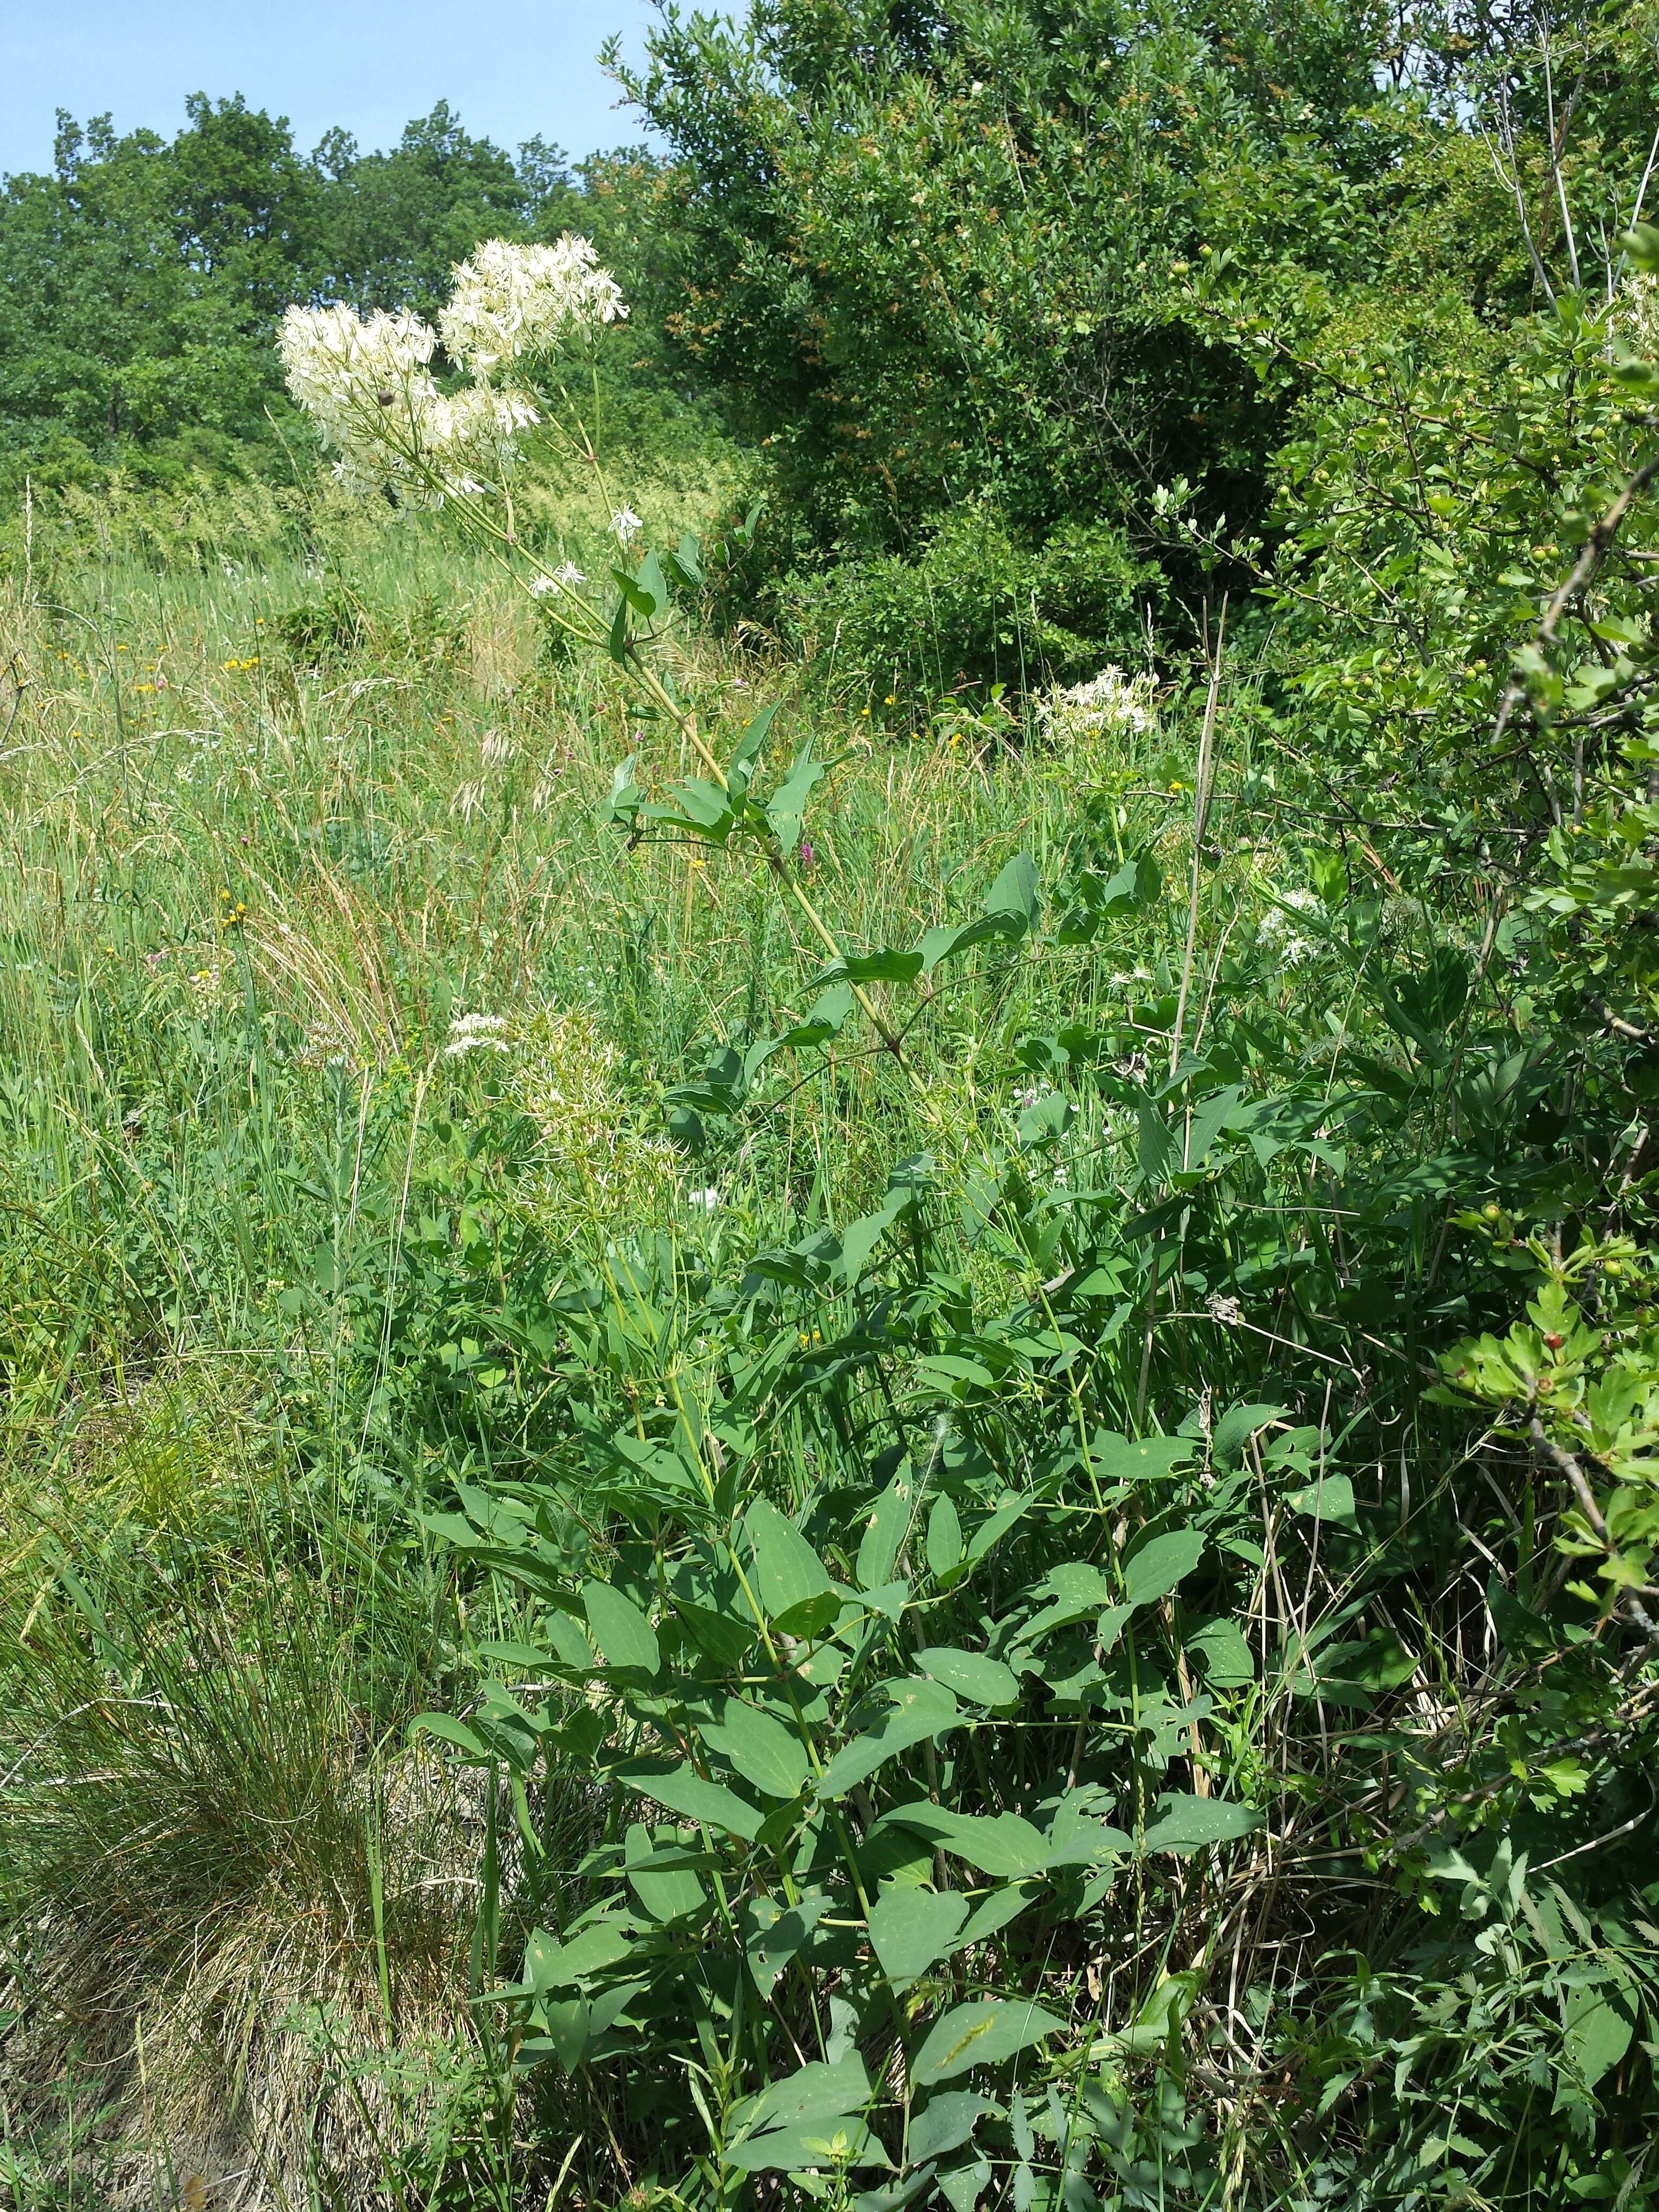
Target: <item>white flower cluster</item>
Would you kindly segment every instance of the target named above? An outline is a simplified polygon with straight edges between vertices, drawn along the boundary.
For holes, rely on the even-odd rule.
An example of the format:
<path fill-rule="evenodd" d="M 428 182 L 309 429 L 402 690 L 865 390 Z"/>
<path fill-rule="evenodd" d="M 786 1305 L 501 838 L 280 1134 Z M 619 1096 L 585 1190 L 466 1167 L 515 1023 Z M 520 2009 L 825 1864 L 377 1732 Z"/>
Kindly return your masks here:
<path fill-rule="evenodd" d="M 278 345 L 289 391 L 315 423 L 325 446 L 338 453 L 335 474 L 352 490 L 367 494 L 388 482 L 410 483 L 410 455 L 423 445 L 423 428 L 440 396 L 428 367 L 436 340 L 429 326 L 414 315 L 376 312 L 366 318 L 341 304 L 321 307 L 289 307 L 283 319 Z"/>
<path fill-rule="evenodd" d="M 1268 912 L 1257 929 L 1257 945 L 1276 955 L 1283 967 L 1299 966 L 1317 954 L 1318 942 L 1295 930 L 1287 915 L 1278 906 Z M 1304 913 L 1316 910 L 1320 902 L 1314 892 L 1304 888 L 1293 888 L 1279 894 L 1283 906 Z"/>
<path fill-rule="evenodd" d="M 1620 336 L 1633 352 L 1650 358 L 1659 355 L 1659 276 L 1645 272 L 1636 272 L 1627 277 L 1622 288 L 1624 308 L 1616 319 Z"/>
<path fill-rule="evenodd" d="M 1091 679 L 1068 688 L 1054 688 L 1038 702 L 1037 717 L 1042 736 L 1052 740 L 1147 734 L 1156 725 L 1156 678 L 1148 672 L 1132 678 L 1115 666 L 1109 666 Z"/>
<path fill-rule="evenodd" d="M 335 475 L 347 489 L 365 496 L 391 485 L 412 503 L 438 503 L 446 495 L 477 492 L 511 465 L 519 434 L 538 419 L 534 405 L 523 392 L 478 383 L 448 396 L 440 392 L 429 367 L 437 340 L 430 326 L 412 314 L 377 312 L 362 318 L 347 306 L 289 308 L 278 341 L 289 390 L 316 424 L 325 446 L 336 453 Z"/>
<path fill-rule="evenodd" d="M 391 488 L 410 504 L 440 505 L 446 497 L 478 495 L 499 481 L 513 465 L 520 434 L 540 419 L 529 394 L 495 378 L 502 365 L 521 356 L 551 352 L 572 332 L 592 331 L 625 313 L 618 288 L 585 240 L 568 236 L 551 248 L 490 240 L 455 269 L 453 296 L 439 318 L 440 331 L 409 313 L 359 315 L 348 305 L 289 308 L 278 343 L 289 391 L 315 423 L 343 487 L 362 496 Z M 471 372 L 473 381 L 450 394 L 441 392 L 430 368 L 441 333 L 447 354 Z"/>
<path fill-rule="evenodd" d="M 532 596 L 538 598 L 577 587 L 586 580 L 585 574 L 573 562 L 566 561 L 555 571 L 535 577 L 529 587 Z"/>
<path fill-rule="evenodd" d="M 506 1054 L 510 1049 L 503 1034 L 507 1025 L 503 1017 L 476 1012 L 456 1017 L 451 1021 L 449 1039 L 444 1048 L 445 1057 L 460 1057 L 480 1049 Z"/>
<path fill-rule="evenodd" d="M 616 280 L 599 264 L 590 240 L 568 234 L 552 246 L 526 246 L 499 240 L 485 242 L 454 270 L 453 295 L 438 321 L 447 353 L 480 378 L 489 378 L 503 363 L 522 356 L 553 353 L 572 336 L 589 335 L 601 326 L 625 317 L 627 311 Z"/>

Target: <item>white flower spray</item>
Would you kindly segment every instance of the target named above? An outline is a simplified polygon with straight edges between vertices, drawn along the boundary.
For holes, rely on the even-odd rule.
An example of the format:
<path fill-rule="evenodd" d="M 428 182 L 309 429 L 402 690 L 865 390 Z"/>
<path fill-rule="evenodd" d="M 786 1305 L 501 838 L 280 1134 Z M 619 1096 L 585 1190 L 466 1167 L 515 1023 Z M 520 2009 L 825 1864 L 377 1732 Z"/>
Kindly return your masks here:
<path fill-rule="evenodd" d="M 504 364 L 524 355 L 550 356 L 574 337 L 585 337 L 628 314 L 619 288 L 585 238 L 567 234 L 553 246 L 517 245 L 501 240 L 485 242 L 455 269 L 453 297 L 438 319 L 445 351 L 478 378 L 489 378 Z"/>
<path fill-rule="evenodd" d="M 1037 705 L 1037 719 L 1042 735 L 1052 742 L 1146 735 L 1156 726 L 1156 678 L 1150 674 L 1131 677 L 1115 666 L 1109 666 L 1092 678 L 1068 688 L 1051 690 Z"/>
<path fill-rule="evenodd" d="M 1631 273 L 1621 287 L 1619 310 L 1614 319 L 1618 333 L 1632 352 L 1647 358 L 1659 357 L 1659 276 L 1642 270 Z"/>
<path fill-rule="evenodd" d="M 289 392 L 313 421 L 343 487 L 362 496 L 391 489 L 403 503 L 428 506 L 479 500 L 505 488 L 524 433 L 544 419 L 533 397 L 504 374 L 520 362 L 546 367 L 627 314 L 619 288 L 586 240 L 568 235 L 551 246 L 489 240 L 454 270 L 452 298 L 433 325 L 409 313 L 359 315 L 347 305 L 289 307 L 278 342 Z M 444 354 L 471 379 L 451 392 L 441 391 L 431 367 L 441 340 Z"/>

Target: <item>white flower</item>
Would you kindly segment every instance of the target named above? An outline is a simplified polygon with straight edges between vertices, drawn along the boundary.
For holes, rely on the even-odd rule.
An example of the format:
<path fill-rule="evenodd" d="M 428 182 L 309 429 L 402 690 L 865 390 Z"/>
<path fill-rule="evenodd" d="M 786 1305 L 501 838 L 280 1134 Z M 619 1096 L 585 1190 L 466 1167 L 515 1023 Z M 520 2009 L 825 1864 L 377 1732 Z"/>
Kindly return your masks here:
<path fill-rule="evenodd" d="M 613 510 L 610 527 L 623 546 L 626 547 L 643 528 L 642 520 L 628 507 L 624 506 Z"/>
<path fill-rule="evenodd" d="M 571 588 L 586 581 L 585 574 L 572 562 L 567 561 L 551 574 L 538 576 L 532 581 L 529 587 L 532 596 L 540 597 Z"/>
<path fill-rule="evenodd" d="M 1650 357 L 1659 354 L 1659 276 L 1648 272 L 1632 272 L 1621 285 L 1622 311 L 1616 319 L 1620 334 L 1633 352 Z"/>
<path fill-rule="evenodd" d="M 689 1191 L 684 1194 L 686 1203 L 693 1209 L 712 1213 L 717 1210 L 720 1204 L 720 1194 L 714 1187 L 709 1187 L 696 1190 Z"/>
<path fill-rule="evenodd" d="M 1157 679 L 1149 673 L 1130 678 L 1116 666 L 1109 666 L 1093 678 L 1069 688 L 1052 690 L 1037 706 L 1037 718 L 1044 736 L 1053 739 L 1146 734 L 1155 726 L 1154 696 Z"/>
<path fill-rule="evenodd" d="M 444 1048 L 445 1056 L 458 1057 L 471 1052 L 487 1050 L 506 1054 L 510 1049 L 501 1033 L 507 1028 L 504 1017 L 475 1012 L 452 1018 L 449 1040 Z"/>
<path fill-rule="evenodd" d="M 348 489 L 362 493 L 378 491 L 390 481 L 417 493 L 421 488 L 417 459 L 430 442 L 440 398 L 428 366 L 436 342 L 432 328 L 416 316 L 376 312 L 364 319 L 345 304 L 322 307 L 290 307 L 284 316 L 278 344 L 289 391 L 315 423 L 324 445 L 339 453 L 334 473 Z"/>
<path fill-rule="evenodd" d="M 427 456 L 431 465 L 441 472 L 445 489 L 452 493 L 479 493 L 487 488 L 478 477 L 498 479 L 509 471 L 516 459 L 518 434 L 540 419 L 527 395 L 507 388 L 476 385 L 436 400 L 426 425 Z"/>
<path fill-rule="evenodd" d="M 495 240 L 484 242 L 453 270 L 453 296 L 439 318 L 443 344 L 449 356 L 483 379 L 490 377 L 503 363 L 524 355 L 550 355 L 572 337 L 586 337 L 627 314 L 619 288 L 610 273 L 600 266 L 590 240 L 568 234 L 551 246 Z"/>
<path fill-rule="evenodd" d="M 1302 913 L 1316 911 L 1320 902 L 1316 894 L 1305 887 L 1295 887 L 1276 894 L 1280 903 L 1264 916 L 1256 932 L 1256 945 L 1275 954 L 1283 966 L 1299 966 L 1316 956 L 1320 949 L 1317 941 L 1293 929 L 1284 908 Z"/>
<path fill-rule="evenodd" d="M 449 395 L 441 394 L 428 368 L 437 341 L 430 326 L 410 314 L 359 316 L 347 306 L 289 308 L 279 343 L 289 390 L 315 422 L 324 444 L 338 453 L 333 473 L 348 489 L 363 495 L 392 485 L 414 503 L 440 504 L 446 494 L 479 494 L 513 465 L 518 434 L 539 419 L 528 396 L 514 389 L 477 384 Z"/>

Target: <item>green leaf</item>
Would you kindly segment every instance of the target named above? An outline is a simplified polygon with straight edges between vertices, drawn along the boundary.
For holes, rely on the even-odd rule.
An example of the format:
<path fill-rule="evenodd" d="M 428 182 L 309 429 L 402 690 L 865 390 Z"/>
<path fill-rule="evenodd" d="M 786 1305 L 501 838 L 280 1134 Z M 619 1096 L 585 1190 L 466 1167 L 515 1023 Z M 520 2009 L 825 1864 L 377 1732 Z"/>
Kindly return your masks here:
<path fill-rule="evenodd" d="M 732 826 L 733 817 L 729 793 L 708 779 L 688 779 L 670 787 L 668 796 L 674 803 L 674 807 L 653 807 L 644 810 L 651 818 L 672 823 L 677 819 L 708 831 L 725 831 Z"/>
<path fill-rule="evenodd" d="M 982 1363 L 963 1355 L 940 1352 L 918 1359 L 916 1365 L 918 1376 L 924 1379 L 949 1384 L 959 1382 L 981 1389 L 993 1388 L 996 1378 Z"/>
<path fill-rule="evenodd" d="M 1090 1443 L 1090 1458 L 1098 1480 L 1105 1484 L 1139 1483 L 1167 1476 L 1175 1467 L 1190 1462 L 1198 1449 L 1191 1438 L 1155 1435 L 1133 1441 L 1117 1432 L 1097 1431 Z"/>
<path fill-rule="evenodd" d="M 596 1655 L 574 1620 L 562 1610 L 555 1610 L 547 1614 L 546 1633 L 561 1664 L 574 1672 L 591 1673 L 595 1667 Z"/>
<path fill-rule="evenodd" d="M 866 1591 L 884 1588 L 890 1583 L 908 1528 L 913 1508 L 913 1482 L 907 1462 L 873 1503 L 860 1544 L 855 1569 L 858 1583 Z"/>
<path fill-rule="evenodd" d="M 1206 1686 L 1216 1689 L 1245 1686 L 1253 1682 L 1256 1674 L 1251 1648 L 1237 1625 L 1231 1619 L 1218 1616 L 1186 1632 L 1183 1646 L 1189 1656 L 1195 1656 L 1202 1666 Z"/>
<path fill-rule="evenodd" d="M 1615 2002 L 1617 1985 L 1610 1981 L 1589 1983 L 1568 1991 L 1564 2006 L 1564 2039 L 1567 2052 L 1586 2089 L 1593 2089 L 1603 2076 L 1623 2058 L 1630 2046 L 1634 2033 L 1632 2019 L 1622 2005 Z"/>
<path fill-rule="evenodd" d="M 750 1972 L 762 1998 L 769 1998 L 778 1979 L 800 1949 L 830 1905 L 830 1899 L 821 1891 L 809 1894 L 787 1907 L 772 1897 L 754 1897 L 745 1901 L 738 1918 Z"/>
<path fill-rule="evenodd" d="M 970 1567 L 977 1564 L 1008 1529 L 1027 1510 L 1031 1502 L 1028 1495 L 1004 1499 L 985 1521 L 978 1524 L 969 1539 L 966 1559 Z"/>
<path fill-rule="evenodd" d="M 624 1861 L 628 1880 L 644 1911 L 659 1923 L 666 1923 L 702 1914 L 708 1908 L 709 1899 L 696 1870 L 681 1863 L 686 1855 L 679 1850 L 659 1850 L 644 1824 L 635 1822 L 629 1826 L 624 1842 Z"/>
<path fill-rule="evenodd" d="M 826 969 L 819 980 L 841 979 L 858 982 L 910 982 L 922 971 L 923 956 L 919 950 L 884 949 L 866 954 L 846 956 Z"/>
<path fill-rule="evenodd" d="M 617 1783 L 691 1820 L 720 1828 L 752 1842 L 762 1826 L 764 1815 L 729 1788 L 699 1777 L 689 1762 L 639 1762 L 615 1771 Z"/>
<path fill-rule="evenodd" d="M 629 630 L 629 600 L 626 592 L 619 592 L 613 612 L 607 639 L 607 646 L 611 657 L 620 665 L 626 665 L 633 648 Z"/>
<path fill-rule="evenodd" d="M 1287 1409 L 1279 1405 L 1261 1403 L 1237 1405 L 1228 1411 L 1216 1426 L 1212 1441 L 1212 1456 L 1218 1463 L 1231 1468 L 1239 1465 L 1249 1440 L 1271 1424 L 1285 1417 Z"/>
<path fill-rule="evenodd" d="M 548 2004 L 542 2008 L 545 2039 L 567 2074 L 575 2073 L 588 2044 L 590 2031 L 590 2008 L 586 1999 L 575 1997 Z"/>
<path fill-rule="evenodd" d="M 1029 1999 L 978 2002 L 957 2007 L 935 2025 L 923 2043 L 912 2069 L 912 2080 L 924 2087 L 977 2065 L 997 2066 L 1050 2034 L 1063 2031 L 1064 2023 Z"/>
<path fill-rule="evenodd" d="M 935 2174 L 936 2186 L 951 2212 L 978 2212 L 992 2181 L 993 2170 L 989 2159 L 981 2154 Z"/>
<path fill-rule="evenodd" d="M 932 1740 L 946 1732 L 959 1718 L 955 1698 L 945 1686 L 923 1678 L 888 1686 L 893 1708 L 878 1724 L 836 1753 L 817 1782 L 817 1795 L 821 1802 L 832 1802 L 876 1771 L 888 1759 L 921 1741 Z"/>
<path fill-rule="evenodd" d="M 1328 1523 L 1357 1529 L 1358 1523 L 1354 1493 L 1351 1478 L 1345 1474 L 1327 1474 L 1291 1495 L 1285 1501 L 1291 1510 Z"/>
<path fill-rule="evenodd" d="M 945 1577 L 961 1563 L 963 1553 L 961 1523 L 956 1506 L 948 1494 L 941 1492 L 935 1498 L 929 1515 L 926 1540 L 926 1554 L 928 1568 L 936 1577 Z"/>
<path fill-rule="evenodd" d="M 660 1670 L 661 1656 L 657 1638 L 644 1613 L 624 1595 L 608 1583 L 591 1580 L 583 1584 L 583 1605 L 593 1638 L 609 1667 L 636 1671 L 653 1679 Z"/>
<path fill-rule="evenodd" d="M 423 1712 L 415 1717 L 410 1724 L 410 1733 L 422 1732 L 459 1748 L 475 1759 L 485 1759 L 489 1755 L 486 1747 L 473 1730 L 451 1716 L 435 1712 Z"/>
<path fill-rule="evenodd" d="M 749 2173 L 772 2171 L 812 2173 L 826 2167 L 890 2169 L 891 2161 L 882 2145 L 862 2120 L 846 2117 L 808 2123 L 796 2127 L 770 2130 L 726 2148 L 723 2163 L 730 2169 Z"/>
<path fill-rule="evenodd" d="M 836 983 L 819 995 L 804 1020 L 775 1036 L 760 1040 L 750 1047 L 741 1065 L 744 1082 L 751 1085 L 769 1060 L 785 1049 L 805 1050 L 822 1047 L 842 1030 L 854 1003 L 851 986 Z M 667 1095 L 678 1097 L 691 1097 L 694 1094 L 684 1085 Z"/>
<path fill-rule="evenodd" d="M 890 1192 L 881 1206 L 873 1213 L 848 1224 L 841 1235 L 840 1269 L 849 1286 L 855 1286 L 861 1280 L 875 1248 L 889 1229 L 913 1201 L 913 1194 L 904 1188 Z"/>
<path fill-rule="evenodd" d="M 862 2059 L 855 2051 L 836 2063 L 812 2062 L 761 2092 L 750 2106 L 736 2108 L 732 2117 L 737 2126 L 745 2136 L 765 2129 L 803 2126 L 810 2123 L 863 2114 L 872 2100 L 872 2089 Z"/>
<path fill-rule="evenodd" d="M 704 1729 L 704 1739 L 727 1759 L 741 1777 L 769 1796 L 782 1799 L 793 1798 L 804 1786 L 808 1771 L 807 1753 L 798 1736 L 774 1717 L 738 1698 L 726 1698 L 719 1727 Z"/>
<path fill-rule="evenodd" d="M 679 589 L 693 592 L 702 589 L 703 579 L 700 544 L 695 535 L 688 532 L 682 533 L 676 550 L 661 555 L 660 566 L 666 577 Z"/>
<path fill-rule="evenodd" d="M 910 2171 L 906 2179 L 854 2196 L 851 2201 L 851 2212 L 904 2212 L 904 2209 L 933 2185 L 934 2167 L 930 2164 L 917 2171 Z"/>
<path fill-rule="evenodd" d="M 1064 1562 L 1050 1569 L 1031 1594 L 1042 1607 L 1019 1629 L 1014 1643 L 1020 1647 L 1032 1645 L 1056 1630 L 1107 1608 L 1117 1597 L 1117 1584 L 1100 1569 L 1085 1562 Z"/>
<path fill-rule="evenodd" d="M 1202 1532 L 1188 1528 L 1152 1538 L 1123 1563 L 1124 1601 L 1134 1607 L 1144 1607 L 1168 1595 L 1198 1565 L 1206 1545 Z"/>
<path fill-rule="evenodd" d="M 988 2114 L 1000 2117 L 1000 2108 L 991 2100 L 968 2092 L 945 2092 L 932 2096 L 923 2112 L 912 2117 L 908 2141 L 910 2162 L 918 2164 L 945 2155 L 968 2142 L 979 2118 Z"/>
<path fill-rule="evenodd" d="M 914 1662 L 928 1676 L 974 1703 L 991 1710 L 1013 1705 L 1019 1697 L 1018 1680 L 1009 1668 L 986 1655 L 969 1652 L 954 1647 L 930 1647 L 916 1652 Z"/>
<path fill-rule="evenodd" d="M 746 726 L 735 746 L 727 768 L 728 783 L 735 796 L 740 799 L 746 794 L 756 763 L 779 709 L 775 702 L 764 708 Z"/>
<path fill-rule="evenodd" d="M 1194 1107 L 1184 1139 L 1184 1172 L 1195 1172 L 1201 1169 L 1216 1139 L 1227 1124 L 1241 1097 L 1241 1086 L 1233 1085 L 1201 1101 Z"/>
<path fill-rule="evenodd" d="M 1034 931 L 1040 915 L 1039 877 L 1036 863 L 1029 854 L 1022 852 L 1011 860 L 999 874 L 985 902 L 986 916 L 1006 915 L 1018 920 L 1024 931 Z"/>
<path fill-rule="evenodd" d="M 601 1920 L 589 1924 L 565 1943 L 538 1929 L 526 1942 L 523 1979 L 539 1993 L 573 1985 L 599 1973 L 628 1956 L 633 1946 L 626 1931 L 614 1921 Z"/>
<path fill-rule="evenodd" d="M 744 1518 L 744 1534 L 754 1562 L 756 1595 L 769 1620 L 782 1632 L 797 1637 L 810 1637 L 833 1623 L 841 1605 L 823 1562 L 795 1527 L 768 1500 L 759 1499 L 751 1504 Z"/>
<path fill-rule="evenodd" d="M 656 592 L 648 588 L 643 582 L 620 568 L 612 568 L 611 574 L 624 601 L 643 621 L 649 622 L 658 611 L 659 601 Z"/>
<path fill-rule="evenodd" d="M 1034 1900 L 1036 1892 L 1010 1885 L 993 1890 L 972 1912 L 953 1948 L 958 1951 L 986 1940 L 1017 1918 Z"/>
<path fill-rule="evenodd" d="M 994 1879 L 1016 1880 L 1044 1872 L 1049 1859 L 1049 1843 L 1032 1824 L 1016 1814 L 971 1815 L 924 1802 L 896 1808 L 884 1815 L 879 1826 L 897 1825 L 920 1835 Z"/>
<path fill-rule="evenodd" d="M 938 1893 L 896 1883 L 889 1887 L 870 1912 L 869 1927 L 872 1945 L 884 1972 L 894 1980 L 913 1980 L 948 1952 L 968 1916 L 968 1901 L 957 1893 L 948 1891 Z"/>
<path fill-rule="evenodd" d="M 613 771 L 611 792 L 600 809 L 601 819 L 621 823 L 630 823 L 639 812 L 644 794 L 635 781 L 635 774 L 640 757 L 636 752 L 619 763 Z"/>
<path fill-rule="evenodd" d="M 765 807 L 767 821 L 786 856 L 792 854 L 799 839 L 803 819 L 814 789 L 827 772 L 828 765 L 813 760 L 809 742 Z"/>
<path fill-rule="evenodd" d="M 930 974 L 944 961 L 992 939 L 1018 939 L 1036 928 L 1039 912 L 1036 867 L 1028 854 L 1021 854 L 1006 866 L 994 884 L 981 917 L 963 925 L 941 925 L 926 932 L 918 946 L 924 971 Z"/>
<path fill-rule="evenodd" d="M 1158 1816 L 1146 1831 L 1141 1847 L 1146 1852 L 1163 1850 L 1182 1852 L 1243 1838 L 1262 1826 L 1261 1816 L 1247 1807 L 1234 1802 L 1182 1795 L 1168 1795 L 1160 1798 L 1155 1809 Z"/>

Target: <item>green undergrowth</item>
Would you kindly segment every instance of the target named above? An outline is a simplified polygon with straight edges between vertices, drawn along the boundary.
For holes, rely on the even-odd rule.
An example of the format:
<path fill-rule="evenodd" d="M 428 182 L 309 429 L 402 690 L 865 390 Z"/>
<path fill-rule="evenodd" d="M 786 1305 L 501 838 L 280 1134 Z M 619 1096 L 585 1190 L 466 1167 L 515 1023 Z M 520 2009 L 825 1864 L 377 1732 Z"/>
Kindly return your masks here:
<path fill-rule="evenodd" d="M 538 2205 L 1139 2208 L 1640 2205 L 1655 2198 L 1654 1449 L 1659 1425 L 1650 1224 L 1655 1033 L 1651 369 L 1583 298 L 1517 337 L 1497 378 L 1368 343 L 1276 462 L 1283 550 L 1243 544 L 1190 631 L 1084 684 L 957 682 L 951 636 L 884 569 L 913 659 L 876 699 L 724 617 L 708 578 L 743 544 L 719 470 L 645 490 L 638 550 L 605 549 L 604 503 L 550 492 L 528 524 L 595 579 L 595 650 L 435 520 L 344 514 L 319 492 L 270 540 L 164 558 L 162 542 L 31 511 L 8 541 L 0 678 L 0 1121 L 6 2181 L 17 2204 Z M 1218 276 L 1192 287 L 1192 313 L 1255 329 Z"/>

